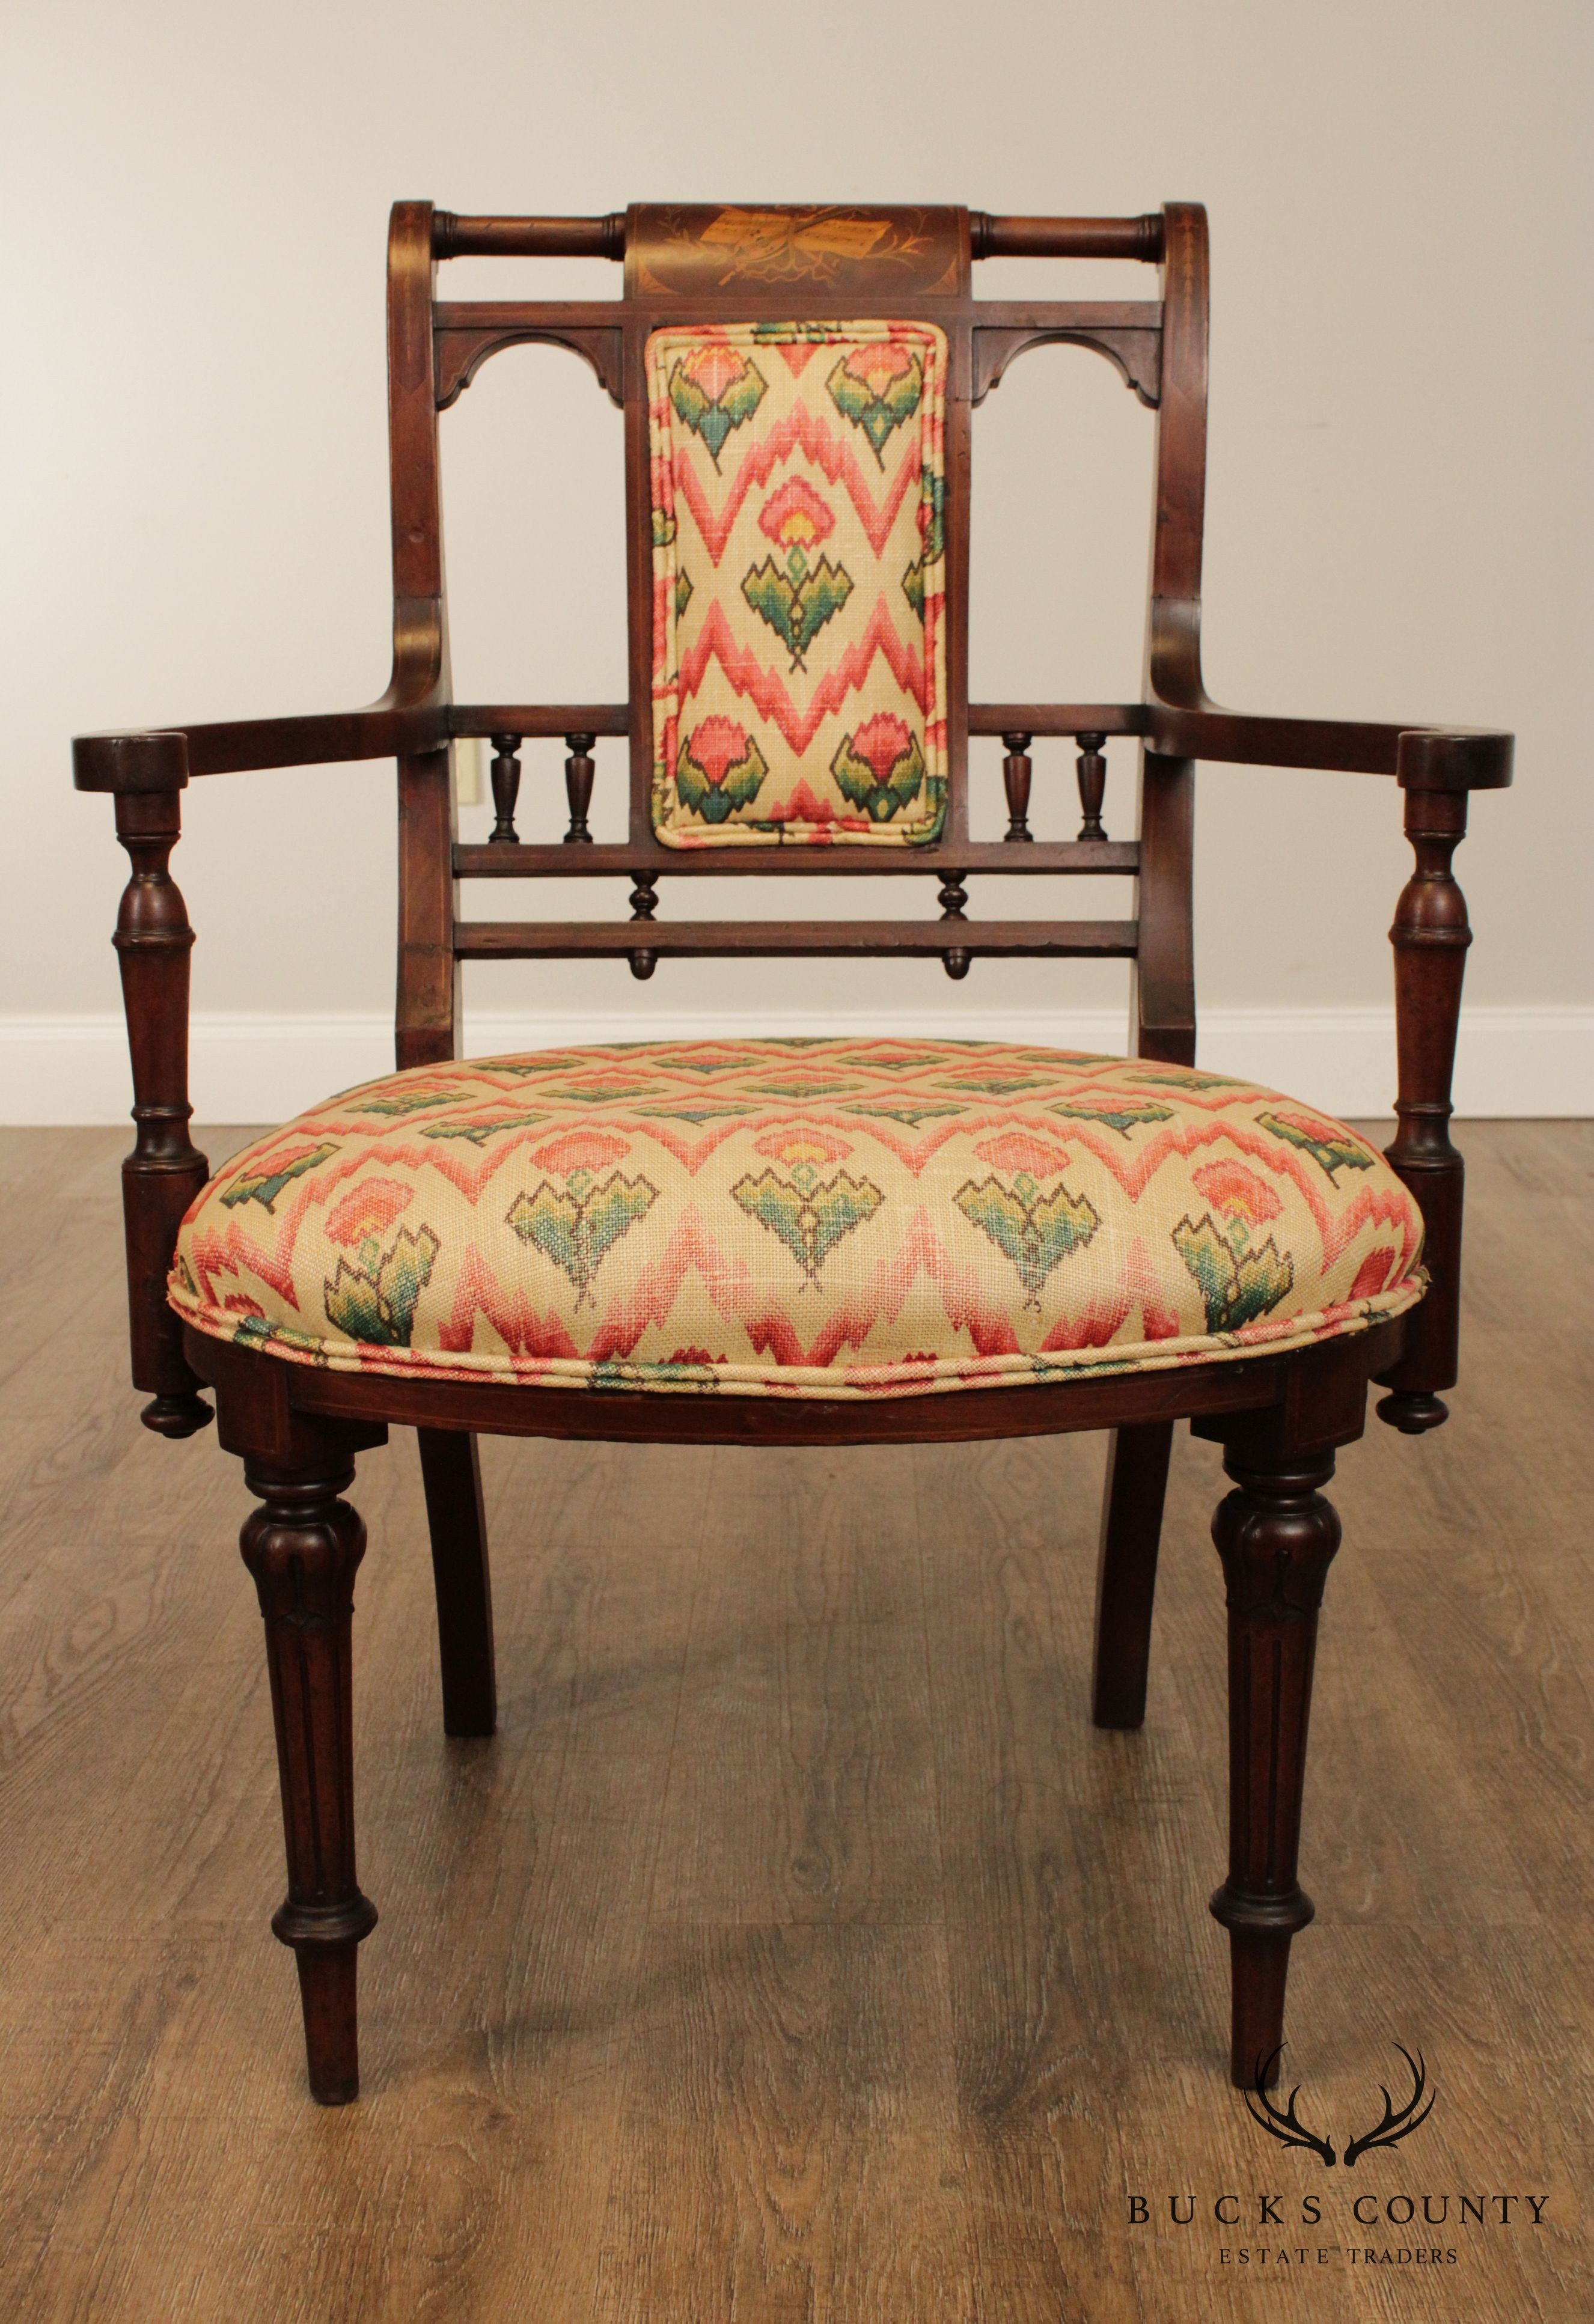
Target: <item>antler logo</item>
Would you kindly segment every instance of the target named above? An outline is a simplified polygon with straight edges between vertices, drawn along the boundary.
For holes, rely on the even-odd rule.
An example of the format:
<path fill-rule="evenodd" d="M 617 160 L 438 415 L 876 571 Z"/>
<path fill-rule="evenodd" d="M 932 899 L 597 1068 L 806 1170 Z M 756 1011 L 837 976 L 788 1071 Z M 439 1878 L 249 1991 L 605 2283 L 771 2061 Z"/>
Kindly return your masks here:
<path fill-rule="evenodd" d="M 1251 2092 L 1245 2092 L 1247 2109 L 1255 2122 L 1282 2144 L 1313 2150 L 1329 2168 L 1341 2160 L 1344 2168 L 1353 2168 L 1360 2156 L 1371 2150 L 1394 2146 L 1421 2125 L 1431 2109 L 1437 2091 L 1427 2091 L 1425 2066 L 1420 2051 L 1415 2058 L 1401 2044 L 1396 2043 L 1413 2075 L 1413 2096 L 1397 2110 L 1387 2087 L 1379 2086 L 1384 2103 L 1383 2118 L 1371 2131 L 1348 2140 L 1339 2159 L 1331 2140 L 1315 2135 L 1300 2121 L 1296 2109 L 1301 2086 L 1293 2089 L 1286 2109 L 1281 2112 L 1267 2095 L 1267 2081 L 1275 2062 L 1282 2054 L 1282 2046 L 1258 2062 L 1255 2088 L 1262 2111 L 1251 2103 Z"/>

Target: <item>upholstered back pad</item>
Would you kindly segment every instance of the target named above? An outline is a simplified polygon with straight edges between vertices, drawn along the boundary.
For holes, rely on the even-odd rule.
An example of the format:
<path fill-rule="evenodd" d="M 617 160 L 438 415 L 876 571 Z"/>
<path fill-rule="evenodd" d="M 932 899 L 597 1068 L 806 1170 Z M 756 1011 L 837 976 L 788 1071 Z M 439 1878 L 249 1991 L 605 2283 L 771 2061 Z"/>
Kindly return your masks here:
<path fill-rule="evenodd" d="M 933 324 L 868 322 L 671 327 L 653 332 L 648 344 L 653 567 L 653 825 L 667 845 L 923 844 L 939 837 L 947 798 L 943 516 L 946 337 Z"/>

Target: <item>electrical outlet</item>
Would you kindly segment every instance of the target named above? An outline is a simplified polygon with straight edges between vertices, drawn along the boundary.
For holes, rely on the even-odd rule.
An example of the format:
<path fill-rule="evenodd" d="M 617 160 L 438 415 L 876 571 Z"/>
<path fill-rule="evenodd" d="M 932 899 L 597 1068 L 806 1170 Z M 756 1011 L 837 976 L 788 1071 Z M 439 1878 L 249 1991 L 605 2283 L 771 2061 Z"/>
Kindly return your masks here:
<path fill-rule="evenodd" d="M 484 764 L 484 738 L 478 736 L 455 737 L 451 744 L 456 801 L 459 807 L 481 806 L 485 797 Z"/>

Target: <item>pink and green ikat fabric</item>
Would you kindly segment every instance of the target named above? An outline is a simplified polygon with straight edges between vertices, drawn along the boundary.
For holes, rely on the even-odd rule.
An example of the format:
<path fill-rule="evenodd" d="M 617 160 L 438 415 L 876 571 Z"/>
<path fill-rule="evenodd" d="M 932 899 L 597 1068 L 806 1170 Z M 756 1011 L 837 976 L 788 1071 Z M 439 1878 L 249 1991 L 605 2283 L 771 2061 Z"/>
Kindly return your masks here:
<path fill-rule="evenodd" d="M 170 1288 L 173 1306 L 198 1329 L 305 1363 L 427 1378 L 491 1378 L 548 1385 L 828 1397 L 912 1395 L 1234 1358 L 1366 1328 L 1421 1297 L 1421 1218 L 1377 1152 L 1341 1123 L 1274 1093 L 1211 1073 L 1007 1044 L 820 1038 L 597 1046 L 414 1069 L 351 1090 L 251 1145 L 211 1181 L 183 1222 Z"/>
<path fill-rule="evenodd" d="M 946 805 L 946 732 L 943 521 L 945 335 L 931 324 L 872 321 L 660 328 L 648 341 L 653 568 L 653 825 L 662 843 L 682 848 L 732 844 L 925 844 L 940 835 Z"/>

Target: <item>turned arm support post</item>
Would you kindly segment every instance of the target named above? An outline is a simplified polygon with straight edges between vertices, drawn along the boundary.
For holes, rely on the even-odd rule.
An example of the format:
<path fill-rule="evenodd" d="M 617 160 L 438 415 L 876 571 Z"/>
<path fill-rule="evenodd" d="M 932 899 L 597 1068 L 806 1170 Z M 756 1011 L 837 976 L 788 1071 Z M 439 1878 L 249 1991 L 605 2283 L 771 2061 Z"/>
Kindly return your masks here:
<path fill-rule="evenodd" d="M 212 1411 L 197 1392 L 202 1384 L 183 1356 L 180 1324 L 167 1302 L 166 1280 L 181 1218 L 209 1176 L 207 1162 L 189 1137 L 188 1051 L 189 957 L 195 937 L 168 863 L 180 832 L 180 796 L 188 777 L 183 736 L 176 734 L 130 737 L 117 754 L 114 781 L 91 786 L 115 788 L 116 831 L 133 866 L 121 902 L 114 943 L 118 954 L 132 1065 L 136 1143 L 122 1166 L 133 1381 L 153 1397 L 140 1416 L 154 1431 L 175 1438 L 191 1434 L 209 1422 Z"/>
<path fill-rule="evenodd" d="M 1422 1211 L 1430 1291 L 1407 1320 L 1404 1351 L 1398 1363 L 1378 1377 L 1390 1392 L 1378 1405 L 1379 1417 L 1405 1433 L 1416 1434 L 1442 1424 L 1448 1410 L 1438 1392 L 1457 1380 L 1464 1165 L 1450 1137 L 1452 1080 L 1466 952 L 1471 939 L 1464 896 L 1452 873 L 1451 860 L 1466 830 L 1468 791 L 1510 781 L 1508 746 L 1503 768 L 1491 761 L 1481 779 L 1471 737 L 1414 733 L 1402 737 L 1397 772 L 1405 800 L 1405 828 L 1416 862 L 1398 902 L 1390 936 L 1394 949 L 1398 1074 L 1396 1137 L 1386 1156 Z"/>

